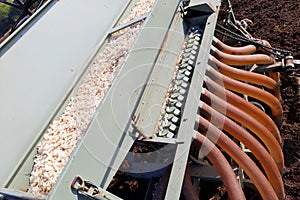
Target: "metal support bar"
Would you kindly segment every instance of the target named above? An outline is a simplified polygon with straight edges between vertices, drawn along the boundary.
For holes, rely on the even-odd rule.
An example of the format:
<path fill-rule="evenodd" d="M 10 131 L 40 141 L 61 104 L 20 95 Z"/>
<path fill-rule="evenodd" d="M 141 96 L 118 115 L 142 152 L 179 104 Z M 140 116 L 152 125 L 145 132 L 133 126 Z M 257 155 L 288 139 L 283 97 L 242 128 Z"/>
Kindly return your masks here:
<path fill-rule="evenodd" d="M 185 142 L 183 140 L 179 140 L 176 138 L 169 138 L 157 137 L 153 137 L 151 138 L 144 138 L 140 140 L 142 141 L 153 142 L 157 142 L 171 144 L 181 144 Z"/>
<path fill-rule="evenodd" d="M 17 200 L 45 200 L 46 198 L 47 197 L 43 195 L 33 194 L 29 193 L 20 191 L 19 190 L 15 190 L 3 188 L 1 188 L 0 191 L 0 200 L 12 200 L 10 199 Z"/>
<path fill-rule="evenodd" d="M 141 16 L 130 21 L 114 28 L 113 28 L 109 34 L 110 35 L 111 35 L 121 30 L 131 26 L 132 25 L 141 21 L 147 18 L 148 16 L 148 14 Z"/>

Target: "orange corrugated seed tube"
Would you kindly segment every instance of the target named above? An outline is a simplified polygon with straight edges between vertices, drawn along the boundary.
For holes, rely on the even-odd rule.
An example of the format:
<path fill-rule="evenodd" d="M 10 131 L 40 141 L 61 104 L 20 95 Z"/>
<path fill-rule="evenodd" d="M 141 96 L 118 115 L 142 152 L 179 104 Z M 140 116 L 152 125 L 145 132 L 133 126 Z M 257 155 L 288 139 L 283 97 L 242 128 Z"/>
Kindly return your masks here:
<path fill-rule="evenodd" d="M 199 142 L 201 145 L 201 149 L 206 152 L 208 152 L 207 157 L 211 162 L 216 169 L 220 176 L 222 180 L 229 197 L 232 200 L 244 200 L 246 199 L 243 192 L 241 187 L 237 180 L 237 178 L 231 167 L 228 162 L 224 156 L 216 146 L 207 138 L 201 134 L 196 134 L 196 136 L 195 141 Z"/>
<path fill-rule="evenodd" d="M 214 36 L 212 42 L 215 47 L 221 51 L 228 54 L 239 55 L 248 55 L 256 52 L 257 51 L 257 47 L 254 45 L 250 45 L 239 47 L 233 47 L 226 44 L 225 44 L 221 41 L 215 37 Z"/>
<path fill-rule="evenodd" d="M 263 54 L 243 55 L 233 55 L 225 53 L 224 53 L 216 48 L 217 47 L 212 46 L 211 49 L 211 54 L 217 58 L 217 59 L 226 64 L 236 66 L 241 66 L 253 64 L 273 64 L 275 61 L 273 57 Z"/>
<path fill-rule="evenodd" d="M 185 199 L 192 200 L 199 200 L 199 198 L 193 187 L 191 180 L 191 177 L 190 177 L 188 165 L 187 165 L 186 169 L 183 183 L 182 192 L 185 198 Z"/>
<path fill-rule="evenodd" d="M 285 196 L 284 189 L 282 181 L 280 172 L 274 161 L 268 152 L 262 144 L 253 136 L 249 132 L 233 121 L 229 118 L 223 115 L 212 108 L 203 102 L 200 102 L 200 108 L 199 110 L 201 115 L 210 121 L 210 123 L 219 128 L 225 131 L 236 139 L 243 143 L 252 153 L 255 157 L 260 163 L 264 170 L 270 182 L 276 193 L 280 199 Z"/>
<path fill-rule="evenodd" d="M 221 41 L 215 37 L 213 39 L 213 45 L 221 51 L 225 53 L 236 55 L 248 55 L 256 52 L 257 51 L 261 51 L 267 53 L 265 54 L 270 54 L 262 48 L 258 46 L 252 45 L 252 44 L 240 47 L 233 47 L 226 44 Z M 270 43 L 268 41 L 264 40 L 257 40 L 255 41 L 265 46 L 267 46 L 271 47 Z"/>
<path fill-rule="evenodd" d="M 205 119 L 200 116 L 198 131 L 199 131 L 214 142 L 221 148 L 243 169 L 253 182 L 256 187 L 263 198 L 264 199 L 270 199 L 268 198 L 276 199 L 276 195 L 280 199 L 284 200 L 284 192 L 283 188 L 279 188 L 283 190 L 278 191 L 277 195 L 270 183 L 265 176 L 249 156 L 232 140 L 221 131 Z M 279 179 L 279 183 L 277 182 L 272 184 L 275 185 L 282 183 Z"/>
<path fill-rule="evenodd" d="M 208 90 L 214 94 L 222 98 L 226 98 L 226 101 L 247 113 L 256 119 L 265 127 L 272 133 L 280 145 L 282 141 L 280 133 L 276 125 L 272 119 L 263 111 L 259 108 L 243 98 L 224 88 L 219 85 L 213 81 L 208 77 L 206 77 L 205 80 L 206 85 Z"/>
<path fill-rule="evenodd" d="M 222 99 L 213 94 L 206 89 L 204 88 L 202 91 L 201 100 L 208 104 L 211 104 L 214 109 L 218 111 L 231 118 L 239 123 L 240 123 L 250 130 L 258 137 L 259 137 L 266 146 L 277 165 L 280 170 L 283 169 L 284 165 L 284 161 L 283 154 L 281 150 L 281 147 L 278 142 L 272 134 L 262 125 L 255 119 L 246 113 L 234 106 L 228 103 Z"/>
<path fill-rule="evenodd" d="M 273 95 L 274 94 L 279 91 L 279 84 L 271 78 L 267 76 L 260 74 L 243 70 L 232 67 L 225 64 L 221 62 L 214 57 L 210 55 L 209 59 L 209 63 L 211 67 L 212 67 L 224 75 L 225 75 L 231 78 L 242 81 L 264 86 L 265 87 L 272 91 Z"/>
<path fill-rule="evenodd" d="M 257 99 L 263 102 L 269 106 L 271 110 L 272 114 L 272 118 L 275 122 L 278 127 L 280 127 L 281 126 L 283 113 L 282 107 L 280 101 L 274 96 L 268 92 L 265 91 L 260 88 L 235 80 L 223 75 L 211 67 L 209 66 L 208 65 L 206 73 L 210 78 L 214 80 L 218 83 L 224 84 L 225 88 L 241 94 L 244 94 Z"/>

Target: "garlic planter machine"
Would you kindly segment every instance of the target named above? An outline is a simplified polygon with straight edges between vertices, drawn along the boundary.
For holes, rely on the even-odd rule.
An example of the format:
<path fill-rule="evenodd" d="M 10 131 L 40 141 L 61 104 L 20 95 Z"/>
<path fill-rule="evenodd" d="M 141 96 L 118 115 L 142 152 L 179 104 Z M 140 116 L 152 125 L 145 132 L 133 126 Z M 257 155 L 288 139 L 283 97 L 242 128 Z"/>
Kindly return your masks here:
<path fill-rule="evenodd" d="M 227 196 L 231 199 L 261 198 L 266 199 L 285 199 L 285 194 L 281 174 L 284 164 L 279 128 L 282 120 L 282 107 L 280 102 L 279 71 L 292 68 L 299 63 L 293 60 L 291 52 L 272 47 L 267 41 L 254 38 L 246 31 L 247 20 L 236 21 L 228 0 L 228 15 L 223 25 L 217 24 L 220 0 L 197 0 L 185 1 L 163 0 L 65 0 L 59 1 L 53 0 L 45 2 L 0 45 L 0 116 L 1 152 L 6 158 L 1 160 L 0 177 L 0 199 L 55 199 L 195 199 L 202 198 L 217 185 L 225 188 Z"/>

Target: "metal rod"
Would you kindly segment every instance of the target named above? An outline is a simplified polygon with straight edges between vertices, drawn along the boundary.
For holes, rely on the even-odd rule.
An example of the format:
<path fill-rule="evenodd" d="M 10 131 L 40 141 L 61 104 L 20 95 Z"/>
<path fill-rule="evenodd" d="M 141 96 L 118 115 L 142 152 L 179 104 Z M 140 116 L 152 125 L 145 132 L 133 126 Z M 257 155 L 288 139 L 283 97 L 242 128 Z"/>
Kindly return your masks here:
<path fill-rule="evenodd" d="M 109 34 L 110 35 L 115 33 L 130 26 L 143 20 L 147 18 L 148 16 L 148 14 L 147 14 L 145 15 L 144 15 L 140 17 L 134 19 L 128 22 L 114 28 L 113 28 Z"/>

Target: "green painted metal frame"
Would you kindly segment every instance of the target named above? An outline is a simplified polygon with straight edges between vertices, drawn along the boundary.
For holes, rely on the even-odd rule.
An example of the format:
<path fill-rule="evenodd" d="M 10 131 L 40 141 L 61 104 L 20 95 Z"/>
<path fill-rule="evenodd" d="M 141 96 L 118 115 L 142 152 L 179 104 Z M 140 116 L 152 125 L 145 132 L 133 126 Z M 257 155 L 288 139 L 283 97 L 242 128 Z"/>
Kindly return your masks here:
<path fill-rule="evenodd" d="M 181 187 L 183 182 L 188 157 L 191 143 L 193 139 L 195 133 L 194 128 L 198 118 L 197 112 L 199 105 L 199 101 L 201 94 L 203 83 L 208 61 L 209 51 L 211 46 L 218 15 L 218 12 L 220 4 L 220 0 L 214 0 L 204 1 L 196 1 L 199 3 L 207 3 L 214 7 L 217 12 L 213 13 L 208 17 L 203 35 L 201 44 L 197 59 L 193 76 L 191 81 L 190 90 L 187 97 L 185 106 L 180 125 L 178 132 L 178 139 L 184 141 L 184 143 L 180 143 L 177 148 L 174 161 L 173 163 L 165 199 L 179 199 L 181 191 Z"/>
<path fill-rule="evenodd" d="M 72 179 L 79 175 L 91 181 L 100 187 L 106 189 L 135 140 L 141 136 L 148 138 L 152 136 L 160 111 L 166 93 L 176 64 L 184 36 L 182 21 L 178 12 L 179 1 L 167 0 L 159 0 L 152 11 L 148 16 L 138 37 L 124 65 L 112 84 L 112 86 L 99 106 L 92 122 L 86 134 L 79 143 L 53 189 L 46 199 L 82 199 L 70 190 Z M 29 135 L 22 135 L 30 142 L 25 144 L 26 150 L 19 153 L 22 157 L 16 166 L 12 161 L 13 172 L 20 170 L 25 157 L 31 153 L 39 138 L 62 107 L 65 101 L 76 86 L 87 68 L 91 66 L 91 60 L 103 43 L 110 30 L 114 30 L 112 26 L 118 18 L 122 6 L 126 6 L 128 2 L 111 1 L 98 1 L 97 4 L 113 5 L 118 4 L 114 10 L 115 14 L 105 26 L 101 25 L 103 29 L 95 30 L 93 38 L 89 42 L 90 47 L 74 52 L 68 52 L 71 46 L 69 45 L 58 53 L 54 52 L 38 59 L 38 64 L 42 64 L 42 61 L 55 57 L 54 61 L 66 55 L 82 58 L 74 63 L 64 63 L 61 69 L 69 70 L 71 66 L 76 67 L 72 74 L 67 73 L 67 81 L 61 77 L 66 87 L 57 92 L 59 99 L 51 103 L 50 111 L 38 111 L 48 115 L 40 120 L 43 124 L 34 131 L 30 129 Z M 182 121 L 178 134 L 178 138 L 174 139 L 177 148 L 170 179 L 165 199 L 179 199 L 189 149 L 193 136 L 194 125 L 197 118 L 196 109 L 197 111 L 209 50 L 218 13 L 213 13 L 208 19 L 202 41 L 195 71 L 190 87 L 192 90 L 187 97 L 185 110 L 183 114 Z M 35 21 L 29 22 L 20 28 L 25 30 L 23 38 L 17 34 L 13 36 L 11 40 L 14 45 L 5 44 L 0 51 L 0 72 L 4 69 L 10 69 L 2 61 L 13 55 L 20 55 L 19 51 L 14 50 L 28 43 L 34 36 L 35 27 L 47 25 L 46 20 L 51 13 L 57 17 L 57 11 L 58 7 L 69 4 L 80 5 L 80 0 L 65 0 L 60 2 L 52 1 L 51 10 L 44 9 L 41 13 L 42 18 L 36 17 Z M 9 176 L 10 180 L 2 185 L 14 189 L 24 180 L 19 179 L 11 181 L 14 174 Z M 219 0 L 209 0 L 209 4 L 216 8 L 220 5 Z M 76 42 L 82 36 L 82 32 L 69 39 Z M 53 41 L 44 40 L 47 45 L 51 45 L 46 48 L 55 49 L 52 45 Z M 36 66 L 36 71 L 27 71 L 32 74 L 44 72 Z M 105 10 L 101 15 L 111 16 L 111 12 Z M 46 80 L 38 79 L 45 82 L 51 77 L 46 71 Z M 14 193 L 13 190 L 0 189 L 0 193 L 4 191 Z M 20 69 L 25 70 L 14 65 L 16 73 Z M 52 64 L 53 70 L 59 67 Z M 23 126 L 20 125 L 20 129 L 26 127 L 23 121 Z M 45 88 L 44 84 L 36 88 Z M 61 46 L 56 42 L 53 46 Z M 59 80 L 56 85 L 63 84 Z M 27 170 L 21 169 L 22 174 Z M 50 84 L 48 88 L 55 87 Z M 46 65 L 42 69 L 50 67 Z M 51 94 L 43 94 L 47 97 Z M 13 131 L 15 135 L 20 133 Z M 26 76 L 25 71 L 22 75 Z"/>
<path fill-rule="evenodd" d="M 143 25 L 142 29 L 121 70 L 113 82 L 111 87 L 97 109 L 97 112 L 84 138 L 80 141 L 68 163 L 61 175 L 55 186 L 49 195 L 49 199 L 58 199 L 63 196 L 69 199 L 75 199 L 79 198 L 70 189 L 71 182 L 76 175 L 79 175 L 85 179 L 90 181 L 102 188 L 106 189 L 117 171 L 132 145 L 140 133 L 137 129 L 135 121 L 136 117 L 140 111 L 138 108 L 152 79 L 159 70 L 166 64 L 175 66 L 182 39 L 176 42 L 168 40 L 168 35 L 170 35 L 170 27 L 177 13 L 179 2 L 174 3 L 174 0 L 160 0 L 156 4 Z M 177 52 L 171 52 L 172 56 L 165 56 L 171 54 L 166 49 L 166 44 L 173 46 Z M 168 75 L 174 72 L 167 70 Z M 166 88 L 170 80 L 165 82 Z M 177 23 L 182 22 L 178 19 Z"/>
<path fill-rule="evenodd" d="M 46 4 L 9 37 L 1 46 L 0 53 L 0 90 L 1 94 L 0 107 L 0 132 L 1 136 L 0 151 L 7 158 L 1 166 L 0 171 L 0 187 L 7 187 L 22 190 L 27 189 L 24 185 L 28 184 L 28 175 L 33 165 L 24 167 L 24 163 L 28 160 L 38 141 L 59 110 L 63 105 L 89 64 L 91 59 L 97 51 L 130 1 L 108 0 L 103 1 L 91 0 L 84 2 L 80 0 L 65 0 L 63 1 L 50 1 Z M 19 174 L 23 177 L 27 177 L 27 181 L 23 178 L 19 178 Z M 79 24 L 80 20 L 86 22 Z"/>

